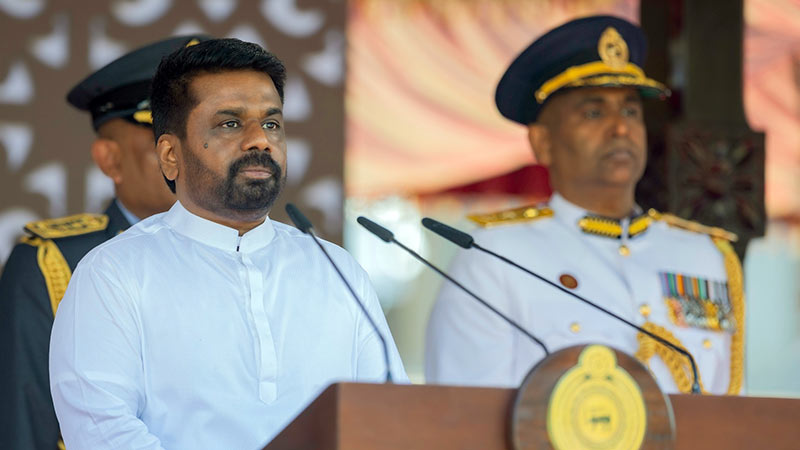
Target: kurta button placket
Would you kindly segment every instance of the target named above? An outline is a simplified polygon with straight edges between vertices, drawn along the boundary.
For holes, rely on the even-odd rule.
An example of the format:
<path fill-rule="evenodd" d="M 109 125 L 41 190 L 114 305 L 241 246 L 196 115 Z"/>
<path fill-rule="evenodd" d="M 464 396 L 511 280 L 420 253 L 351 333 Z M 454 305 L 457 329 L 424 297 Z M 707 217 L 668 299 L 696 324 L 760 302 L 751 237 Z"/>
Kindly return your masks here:
<path fill-rule="evenodd" d="M 272 403 L 277 397 L 276 379 L 277 375 L 277 356 L 275 350 L 274 341 L 264 303 L 264 285 L 262 272 L 269 269 L 265 267 L 257 268 L 246 252 L 239 250 L 240 259 L 245 268 L 248 287 L 248 306 L 253 322 L 253 327 L 256 331 L 257 342 L 255 342 L 258 374 L 258 387 L 260 399 L 266 403 Z M 240 247 L 247 248 L 246 243 L 240 243 Z"/>

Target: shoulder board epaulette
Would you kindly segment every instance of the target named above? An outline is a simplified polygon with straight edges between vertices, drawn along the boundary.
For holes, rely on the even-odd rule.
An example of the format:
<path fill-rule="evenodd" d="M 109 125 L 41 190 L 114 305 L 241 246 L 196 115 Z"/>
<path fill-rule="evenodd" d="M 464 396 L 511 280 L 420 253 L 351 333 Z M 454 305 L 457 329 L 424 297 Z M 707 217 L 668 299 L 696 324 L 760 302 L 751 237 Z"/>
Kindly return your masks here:
<path fill-rule="evenodd" d="M 666 223 L 670 226 L 708 235 L 718 238 L 724 239 L 731 242 L 735 242 L 739 239 L 736 234 L 718 227 L 707 226 L 690 220 L 684 219 L 672 214 L 666 213 L 661 213 L 651 208 L 648 212 L 649 216 L 658 221 L 662 221 Z"/>
<path fill-rule="evenodd" d="M 92 214 L 84 213 L 60 218 L 48 219 L 28 223 L 25 227 L 26 231 L 38 237 L 45 239 L 50 239 L 76 236 L 104 230 L 107 228 L 109 220 L 108 216 L 100 214 Z"/>
<path fill-rule="evenodd" d="M 553 216 L 553 211 L 548 207 L 541 207 L 527 206 L 518 208 L 491 213 L 483 214 L 477 214 L 469 215 L 468 219 L 476 223 L 482 227 L 487 227 L 533 221 L 541 218 Z"/>

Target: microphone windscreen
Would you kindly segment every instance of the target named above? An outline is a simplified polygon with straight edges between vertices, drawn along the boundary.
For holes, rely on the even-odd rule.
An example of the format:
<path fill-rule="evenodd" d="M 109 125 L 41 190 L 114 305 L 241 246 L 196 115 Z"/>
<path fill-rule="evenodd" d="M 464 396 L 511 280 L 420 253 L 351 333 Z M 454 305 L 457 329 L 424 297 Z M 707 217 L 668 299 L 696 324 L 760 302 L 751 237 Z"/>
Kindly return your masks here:
<path fill-rule="evenodd" d="M 296 206 L 291 203 L 287 203 L 285 209 L 290 219 L 299 230 L 305 234 L 307 234 L 312 227 L 311 223 L 299 210 Z"/>
<path fill-rule="evenodd" d="M 382 240 L 388 243 L 392 242 L 394 239 L 393 233 L 387 229 L 370 220 L 363 216 L 359 216 L 357 219 L 357 222 L 369 231 L 374 234 Z"/>
<path fill-rule="evenodd" d="M 467 249 L 471 248 L 474 242 L 474 238 L 470 235 L 433 219 L 427 217 L 422 219 L 422 225 L 431 231 L 461 247 Z"/>

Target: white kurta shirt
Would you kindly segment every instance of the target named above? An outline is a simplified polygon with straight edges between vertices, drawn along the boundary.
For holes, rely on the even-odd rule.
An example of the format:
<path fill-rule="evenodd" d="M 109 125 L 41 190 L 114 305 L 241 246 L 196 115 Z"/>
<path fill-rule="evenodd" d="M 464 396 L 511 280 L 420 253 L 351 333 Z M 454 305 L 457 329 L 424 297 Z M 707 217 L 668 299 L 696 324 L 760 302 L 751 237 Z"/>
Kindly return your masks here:
<path fill-rule="evenodd" d="M 663 222 L 654 222 L 641 235 L 623 240 L 588 234 L 579 229 L 578 221 L 589 213 L 554 193 L 549 205 L 554 215 L 525 223 L 480 230 L 474 234 L 476 243 L 512 260 L 558 284 L 563 274 L 578 282 L 574 292 L 641 326 L 646 320 L 662 326 L 675 335 L 695 357 L 705 389 L 713 393 L 726 393 L 730 377 L 731 333 L 678 323 L 671 319 L 663 285 L 664 274 L 681 274 L 723 285 L 727 280 L 723 257 L 708 235 L 672 227 Z M 573 345 L 596 343 L 608 345 L 632 355 L 638 350 L 637 331 L 527 274 L 475 249 L 458 252 L 450 269 L 451 275 L 543 341 L 551 352 Z M 544 354 L 541 348 L 448 282 L 444 283 L 432 312 L 426 338 L 426 381 L 430 383 L 516 387 Z M 670 371 L 656 354 L 647 362 L 662 390 L 675 393 L 677 389 Z M 631 252 L 626 256 L 620 253 L 620 244 L 625 244 Z"/>
<path fill-rule="evenodd" d="M 67 449 L 190 449 L 256 449 L 266 444 L 328 384 L 340 380 L 383 382 L 386 370 L 378 337 L 318 247 L 297 229 L 269 220 L 239 237 L 237 230 L 200 218 L 177 203 L 169 211 L 147 219 L 90 252 L 78 265 L 57 313 L 50 341 L 50 381 L 55 407 Z M 388 341 L 394 380 L 408 380 L 368 276 L 347 252 L 336 245 L 323 243 L 370 312 Z"/>

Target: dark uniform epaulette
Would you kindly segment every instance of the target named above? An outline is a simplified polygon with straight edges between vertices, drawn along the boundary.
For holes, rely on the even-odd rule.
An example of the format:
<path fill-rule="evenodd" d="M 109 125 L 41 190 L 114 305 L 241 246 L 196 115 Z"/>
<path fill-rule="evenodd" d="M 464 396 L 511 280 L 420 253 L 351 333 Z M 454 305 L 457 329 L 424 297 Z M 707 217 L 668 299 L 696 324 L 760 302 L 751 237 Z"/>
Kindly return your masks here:
<path fill-rule="evenodd" d="M 730 242 L 735 242 L 739 239 L 736 234 L 718 227 L 714 227 L 708 226 L 667 213 L 661 213 L 651 208 L 647 214 L 655 220 L 665 222 L 670 226 L 708 235 L 714 238 L 718 238 L 726 240 Z"/>
<path fill-rule="evenodd" d="M 53 239 L 76 236 L 104 230 L 108 227 L 109 220 L 108 216 L 101 214 L 92 214 L 85 213 L 64 217 L 37 221 L 26 224 L 25 230 L 37 237 L 44 239 Z"/>
<path fill-rule="evenodd" d="M 525 206 L 508 210 L 484 214 L 477 214 L 469 215 L 468 218 L 482 227 L 487 227 L 527 222 L 546 217 L 553 217 L 553 211 L 548 207 Z"/>

